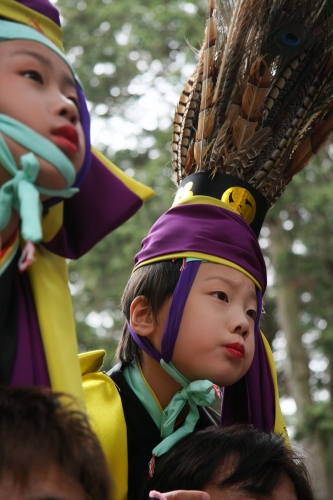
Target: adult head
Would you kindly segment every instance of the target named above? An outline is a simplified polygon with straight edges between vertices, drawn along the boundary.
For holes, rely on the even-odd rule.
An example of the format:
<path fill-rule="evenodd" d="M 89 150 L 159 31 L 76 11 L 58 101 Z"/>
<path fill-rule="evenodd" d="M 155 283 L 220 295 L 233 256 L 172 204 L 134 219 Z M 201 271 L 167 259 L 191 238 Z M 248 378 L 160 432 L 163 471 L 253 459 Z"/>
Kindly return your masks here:
<path fill-rule="evenodd" d="M 201 490 L 209 493 L 211 500 L 246 500 L 253 497 L 262 499 L 287 500 L 313 500 L 313 496 L 307 470 L 301 457 L 293 450 L 285 445 L 284 439 L 274 433 L 265 433 L 253 427 L 236 425 L 228 428 L 213 426 L 193 434 L 187 437 L 176 445 L 166 454 L 156 461 L 154 477 L 145 484 L 142 494 L 141 499 L 147 499 L 150 490 L 156 490 L 162 492 L 173 490 Z"/>
<path fill-rule="evenodd" d="M 29 498 L 43 499 L 48 498 L 66 500 L 109 500 L 111 487 L 109 474 L 103 453 L 95 435 L 90 428 L 85 414 L 71 408 L 73 401 L 68 396 L 40 390 L 36 388 L 20 388 L 0 387 L 0 500 L 25 500 Z"/>

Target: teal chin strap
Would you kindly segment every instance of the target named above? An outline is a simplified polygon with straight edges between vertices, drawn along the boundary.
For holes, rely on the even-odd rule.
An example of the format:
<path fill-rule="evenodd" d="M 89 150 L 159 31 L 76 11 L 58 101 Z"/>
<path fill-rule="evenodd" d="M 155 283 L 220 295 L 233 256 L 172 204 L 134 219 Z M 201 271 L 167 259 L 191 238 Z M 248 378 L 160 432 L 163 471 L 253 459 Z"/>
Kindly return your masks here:
<path fill-rule="evenodd" d="M 199 418 L 199 413 L 198 406 L 206 407 L 211 405 L 216 399 L 216 397 L 221 397 L 220 391 L 219 387 L 207 380 L 200 380 L 191 382 L 181 374 L 171 362 L 167 364 L 162 358 L 160 363 L 164 370 L 176 381 L 184 388 L 181 391 L 177 392 L 163 412 L 161 428 L 161 436 L 165 439 L 152 450 L 153 457 L 161 456 L 174 446 L 179 440 L 191 433 L 192 433 Z M 178 415 L 184 407 L 186 403 L 189 405 L 189 411 L 184 423 L 174 432 L 174 428 Z M 150 465 L 150 474 L 152 468 Z"/>
<path fill-rule="evenodd" d="M 0 114 L 0 131 L 30 151 L 32 151 L 20 157 L 20 163 L 22 170 L 18 168 L 12 155 L 4 139 L 0 133 L 0 163 L 13 177 L 0 187 L 0 231 L 6 227 L 10 220 L 12 207 L 20 216 L 22 222 L 21 233 L 24 240 L 38 243 L 42 238 L 41 220 L 42 216 L 42 205 L 39 198 L 40 194 L 65 198 L 69 198 L 79 191 L 78 188 L 69 188 L 75 181 L 76 173 L 73 165 L 63 152 L 50 141 L 18 121 L 8 116 Z M 40 169 L 40 165 L 35 154 L 52 164 L 61 174 L 66 182 L 66 188 L 60 190 L 48 189 L 34 185 Z"/>

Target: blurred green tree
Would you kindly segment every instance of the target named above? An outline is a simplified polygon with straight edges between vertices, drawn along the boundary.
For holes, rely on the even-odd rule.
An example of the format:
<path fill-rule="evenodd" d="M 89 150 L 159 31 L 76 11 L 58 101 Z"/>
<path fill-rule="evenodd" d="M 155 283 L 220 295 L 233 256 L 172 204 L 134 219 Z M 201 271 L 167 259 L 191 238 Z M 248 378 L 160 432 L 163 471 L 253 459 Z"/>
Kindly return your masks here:
<path fill-rule="evenodd" d="M 289 423 L 294 425 L 296 439 L 302 440 L 315 459 L 315 468 L 321 473 L 316 485 L 316 498 L 332 498 L 333 484 L 331 472 L 333 465 L 333 407 L 332 403 L 333 317 L 332 307 L 333 295 L 332 279 L 333 265 L 332 249 L 333 239 L 333 203 L 332 190 L 333 172 L 332 161 L 333 149 L 330 145 L 312 163 L 306 170 L 305 174 L 295 177 L 283 196 L 268 215 L 264 232 L 266 239 L 268 263 L 274 267 L 275 281 L 268 294 L 277 326 L 280 331 L 273 342 L 280 381 L 280 393 L 295 400 L 297 408 L 296 413 Z"/>

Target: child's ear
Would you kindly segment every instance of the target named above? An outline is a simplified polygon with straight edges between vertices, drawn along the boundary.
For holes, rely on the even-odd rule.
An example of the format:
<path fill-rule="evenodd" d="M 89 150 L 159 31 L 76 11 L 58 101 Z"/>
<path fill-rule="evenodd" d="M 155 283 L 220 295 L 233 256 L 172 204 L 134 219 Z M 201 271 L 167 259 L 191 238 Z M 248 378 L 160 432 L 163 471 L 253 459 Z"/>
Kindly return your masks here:
<path fill-rule="evenodd" d="M 150 304 L 145 296 L 138 296 L 132 301 L 130 308 L 130 324 L 134 331 L 139 335 L 143 336 L 147 336 L 154 333 L 156 324 L 151 308 Z"/>

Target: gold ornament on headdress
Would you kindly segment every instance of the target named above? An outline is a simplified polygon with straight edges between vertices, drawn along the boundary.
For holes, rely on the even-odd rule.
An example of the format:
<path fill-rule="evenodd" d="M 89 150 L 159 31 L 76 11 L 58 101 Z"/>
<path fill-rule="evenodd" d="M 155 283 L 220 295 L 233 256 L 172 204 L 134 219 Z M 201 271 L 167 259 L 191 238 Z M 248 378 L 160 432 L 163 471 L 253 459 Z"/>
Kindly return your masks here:
<path fill-rule="evenodd" d="M 254 198 L 250 192 L 244 188 L 236 186 L 228 189 L 223 193 L 221 200 L 237 210 L 237 212 L 250 224 L 254 220 L 256 213 L 256 203 Z"/>

